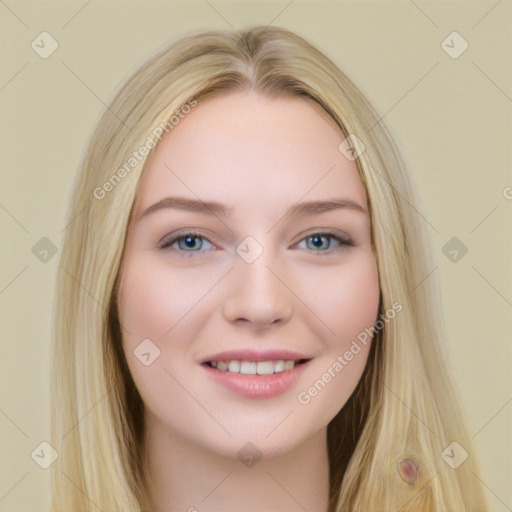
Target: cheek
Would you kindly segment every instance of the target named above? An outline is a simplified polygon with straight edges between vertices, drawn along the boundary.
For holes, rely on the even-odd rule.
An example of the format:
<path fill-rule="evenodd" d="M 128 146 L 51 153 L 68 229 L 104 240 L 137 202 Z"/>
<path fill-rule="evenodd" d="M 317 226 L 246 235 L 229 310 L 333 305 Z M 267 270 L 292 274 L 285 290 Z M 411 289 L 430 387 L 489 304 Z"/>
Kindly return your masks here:
<path fill-rule="evenodd" d="M 191 271 L 181 271 L 171 270 L 162 262 L 140 255 L 127 261 L 123 273 L 119 294 L 119 314 L 120 320 L 127 333 L 129 339 L 141 339 L 148 338 L 163 341 L 171 336 L 172 331 L 198 304 L 206 294 L 211 286 L 210 280 Z"/>
<path fill-rule="evenodd" d="M 372 252 L 366 252 L 344 266 L 335 271 L 308 281 L 323 284 L 315 287 L 316 291 L 311 297 L 311 302 L 322 321 L 329 329 L 331 335 L 325 338 L 329 350 L 336 349 L 342 350 L 345 345 L 350 345 L 350 341 L 366 328 L 374 325 L 378 312 L 380 296 L 380 289 L 376 262 Z"/>
<path fill-rule="evenodd" d="M 141 394 L 146 401 L 159 394 L 161 389 L 169 388 L 169 376 L 163 370 L 168 367 L 172 368 L 173 362 L 183 360 L 187 355 L 187 349 L 194 338 L 201 322 L 188 322 L 195 317 L 203 310 L 204 303 L 200 302 L 211 285 L 208 280 L 195 278 L 186 272 L 170 271 L 166 265 L 147 257 L 142 253 L 138 253 L 126 259 L 118 295 L 118 310 L 122 331 L 123 348 L 131 374 Z M 145 367 L 141 354 L 148 354 L 147 359 L 153 361 Z"/>
<path fill-rule="evenodd" d="M 345 386 L 355 388 L 364 369 L 372 339 L 370 328 L 374 326 L 379 312 L 380 290 L 377 267 L 373 253 L 368 253 L 362 258 L 358 259 L 356 264 L 351 267 L 349 272 L 341 273 L 333 294 L 337 291 L 338 300 L 331 300 L 329 312 L 335 334 L 331 339 L 328 349 L 331 361 L 341 362 L 343 366 L 342 372 Z"/>
<path fill-rule="evenodd" d="M 341 303 L 337 313 L 342 322 L 338 322 L 336 331 L 342 340 L 346 340 L 347 336 L 352 338 L 356 336 L 366 328 L 374 325 L 378 312 L 380 296 L 380 290 L 379 281 L 376 263 L 373 253 L 367 253 L 364 258 L 360 259 L 351 272 L 341 275 L 338 288 L 341 292 L 339 295 Z M 337 314 L 333 311 L 333 315 Z"/>
<path fill-rule="evenodd" d="M 201 301 L 211 286 L 210 279 L 200 278 L 192 272 L 170 270 L 168 266 L 141 252 L 126 257 L 118 295 L 118 309 L 119 319 L 123 329 L 122 336 L 123 349 L 131 375 L 147 409 L 161 416 L 166 417 L 166 421 L 173 422 L 172 411 L 189 402 L 183 391 L 171 375 L 176 376 L 180 382 L 184 380 L 179 374 L 180 365 L 176 363 L 185 360 L 189 355 L 188 350 L 202 323 L 194 320 L 205 313 L 205 301 Z M 150 354 L 144 362 L 144 354 Z"/>
<path fill-rule="evenodd" d="M 325 351 L 321 358 L 308 371 L 297 399 L 309 414 L 316 417 L 319 424 L 326 425 L 345 404 L 356 387 L 365 368 L 371 343 L 370 328 L 374 326 L 379 309 L 380 290 L 376 262 L 372 253 L 368 253 L 332 275 L 329 280 L 325 279 L 324 293 L 317 295 L 317 310 L 332 332 L 330 336 L 324 337 Z"/>

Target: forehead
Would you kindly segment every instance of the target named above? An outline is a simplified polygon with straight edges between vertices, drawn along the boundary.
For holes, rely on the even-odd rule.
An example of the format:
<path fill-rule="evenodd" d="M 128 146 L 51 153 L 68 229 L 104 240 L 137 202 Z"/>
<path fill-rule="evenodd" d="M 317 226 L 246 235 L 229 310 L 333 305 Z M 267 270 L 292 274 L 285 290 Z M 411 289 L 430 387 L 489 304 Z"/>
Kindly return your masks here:
<path fill-rule="evenodd" d="M 309 200 L 343 196 L 366 206 L 365 192 L 354 162 L 347 159 L 337 148 L 345 138 L 340 129 L 321 107 L 313 101 L 291 96 L 268 98 L 254 92 L 236 92 L 201 100 L 161 141 L 149 159 L 139 187 L 138 211 L 168 195 L 177 195 L 208 200 L 217 200 L 236 207 L 252 207 L 260 210 L 274 205 L 294 203 L 303 197 Z"/>

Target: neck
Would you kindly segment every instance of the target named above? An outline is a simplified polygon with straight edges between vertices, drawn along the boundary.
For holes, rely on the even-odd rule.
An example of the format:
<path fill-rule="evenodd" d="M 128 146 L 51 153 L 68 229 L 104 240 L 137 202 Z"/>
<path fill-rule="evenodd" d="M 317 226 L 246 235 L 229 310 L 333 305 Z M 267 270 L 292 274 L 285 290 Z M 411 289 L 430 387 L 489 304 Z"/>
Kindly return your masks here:
<path fill-rule="evenodd" d="M 203 512 L 223 511 L 228 512 L 295 511 L 326 512 L 329 492 L 329 470 L 327 446 L 327 428 L 323 429 L 314 436 L 284 455 L 270 458 L 264 456 L 253 465 L 246 461 L 247 465 L 236 458 L 228 458 L 207 450 L 168 428 L 146 410 L 146 462 L 150 477 L 149 490 L 152 512 L 172 511 Z"/>

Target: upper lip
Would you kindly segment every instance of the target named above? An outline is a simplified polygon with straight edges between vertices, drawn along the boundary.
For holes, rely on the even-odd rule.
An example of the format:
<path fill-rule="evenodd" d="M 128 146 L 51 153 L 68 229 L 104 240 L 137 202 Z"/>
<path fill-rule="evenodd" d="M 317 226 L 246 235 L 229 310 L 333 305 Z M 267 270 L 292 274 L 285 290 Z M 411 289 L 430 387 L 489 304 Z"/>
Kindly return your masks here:
<path fill-rule="evenodd" d="M 202 360 L 202 363 L 210 362 L 227 361 L 235 360 L 244 361 L 253 361 L 257 362 L 283 360 L 292 360 L 294 361 L 309 360 L 313 357 L 293 351 L 284 349 L 272 350 L 268 349 L 266 350 L 240 350 L 224 351 L 208 357 Z"/>

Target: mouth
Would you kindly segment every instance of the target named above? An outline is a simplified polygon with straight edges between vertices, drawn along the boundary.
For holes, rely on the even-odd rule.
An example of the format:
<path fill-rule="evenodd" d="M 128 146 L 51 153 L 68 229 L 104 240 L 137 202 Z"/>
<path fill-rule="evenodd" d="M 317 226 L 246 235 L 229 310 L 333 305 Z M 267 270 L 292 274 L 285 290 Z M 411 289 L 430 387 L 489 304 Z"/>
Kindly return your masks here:
<path fill-rule="evenodd" d="M 282 394 L 291 389 L 294 384 L 313 358 L 290 352 L 240 353 L 231 352 L 217 355 L 202 362 L 201 366 L 205 369 L 210 379 L 238 395 L 247 398 L 272 398 Z"/>
<path fill-rule="evenodd" d="M 283 360 L 284 359 L 261 361 L 239 360 L 235 359 L 229 360 L 207 361 L 203 364 L 220 371 L 244 375 L 256 375 L 260 376 L 277 374 L 286 371 L 293 370 L 296 366 L 307 363 L 310 359 L 306 359 L 295 360 L 291 359 Z"/>

